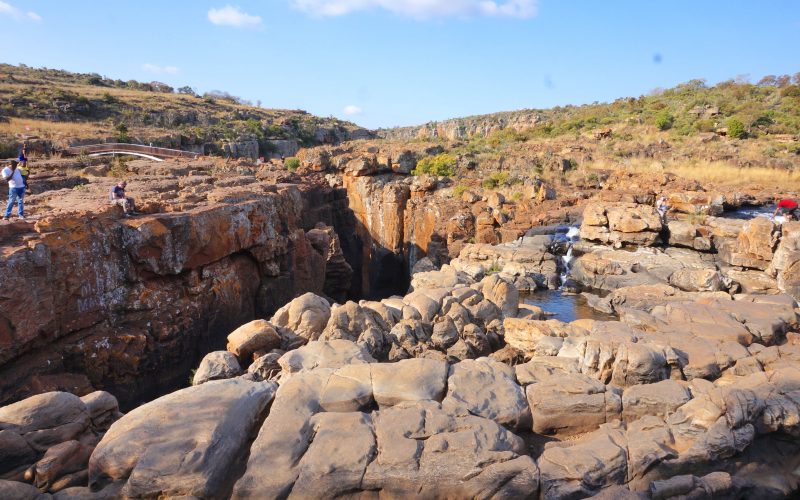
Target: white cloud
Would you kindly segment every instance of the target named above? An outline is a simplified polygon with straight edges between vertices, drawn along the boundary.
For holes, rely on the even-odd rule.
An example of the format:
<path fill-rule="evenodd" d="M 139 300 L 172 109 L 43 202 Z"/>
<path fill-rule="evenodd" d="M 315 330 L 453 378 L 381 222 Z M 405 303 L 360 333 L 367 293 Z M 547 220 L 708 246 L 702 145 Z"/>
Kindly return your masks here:
<path fill-rule="evenodd" d="M 150 73 L 157 74 L 164 74 L 175 75 L 179 73 L 180 69 L 174 66 L 161 66 L 148 63 L 142 64 L 142 69 Z"/>
<path fill-rule="evenodd" d="M 17 21 L 28 21 L 39 22 L 43 20 L 40 15 L 32 11 L 24 12 L 20 9 L 8 3 L 0 1 L 0 15 L 7 15 Z"/>
<path fill-rule="evenodd" d="M 251 15 L 244 12 L 238 7 L 228 5 L 220 9 L 211 8 L 208 12 L 208 18 L 213 24 L 218 25 L 238 27 L 253 28 L 258 27 L 262 24 L 262 20 L 260 16 Z"/>
<path fill-rule="evenodd" d="M 313 15 L 326 16 L 338 16 L 361 10 L 376 9 L 383 9 L 396 14 L 423 19 L 439 17 L 460 16 L 474 16 L 478 15 L 504 17 L 529 18 L 537 14 L 537 0 L 385 0 L 291 0 L 293 7 Z"/>
<path fill-rule="evenodd" d="M 352 115 L 357 115 L 362 113 L 363 111 L 361 108 L 355 105 L 347 105 L 343 110 L 344 114 L 349 116 Z"/>

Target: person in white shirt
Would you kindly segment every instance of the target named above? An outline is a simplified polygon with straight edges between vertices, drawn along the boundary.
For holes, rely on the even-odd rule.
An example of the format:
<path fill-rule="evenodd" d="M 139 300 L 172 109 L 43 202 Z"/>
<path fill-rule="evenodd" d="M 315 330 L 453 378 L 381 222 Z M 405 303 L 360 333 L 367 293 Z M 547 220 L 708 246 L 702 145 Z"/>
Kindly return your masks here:
<path fill-rule="evenodd" d="M 663 224 L 667 224 L 667 214 L 669 210 L 668 200 L 665 196 L 661 196 L 656 203 L 656 209 L 660 217 Z"/>
<path fill-rule="evenodd" d="M 21 173 L 17 167 L 17 161 L 11 161 L 11 165 L 5 167 L 0 174 L 4 180 L 8 182 L 9 190 L 9 195 L 7 207 L 3 219 L 8 220 L 15 202 L 18 207 L 18 214 L 20 219 L 24 219 L 24 205 L 25 183 Z"/>

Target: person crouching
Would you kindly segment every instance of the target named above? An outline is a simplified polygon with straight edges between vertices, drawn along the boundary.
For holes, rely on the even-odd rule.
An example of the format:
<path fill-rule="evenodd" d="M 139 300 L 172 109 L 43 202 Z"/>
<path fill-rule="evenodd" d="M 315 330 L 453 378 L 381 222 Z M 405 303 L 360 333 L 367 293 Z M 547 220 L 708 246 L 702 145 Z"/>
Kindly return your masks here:
<path fill-rule="evenodd" d="M 138 215 L 135 211 L 135 204 L 133 199 L 126 196 L 126 191 L 125 191 L 127 184 L 125 181 L 121 181 L 111 189 L 109 196 L 111 204 L 121 206 L 123 209 L 125 218 L 131 215 Z"/>
<path fill-rule="evenodd" d="M 787 198 L 785 199 L 776 199 L 776 208 L 772 216 L 783 215 L 788 220 L 800 220 L 800 206 L 797 201 Z"/>

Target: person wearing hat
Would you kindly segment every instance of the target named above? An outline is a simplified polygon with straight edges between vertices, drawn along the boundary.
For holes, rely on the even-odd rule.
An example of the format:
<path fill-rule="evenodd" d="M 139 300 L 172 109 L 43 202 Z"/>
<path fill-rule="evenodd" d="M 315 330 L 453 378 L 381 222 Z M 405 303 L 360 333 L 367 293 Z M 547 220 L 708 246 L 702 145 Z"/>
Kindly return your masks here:
<path fill-rule="evenodd" d="M 19 162 L 12 160 L 9 166 L 4 167 L 0 174 L 4 180 L 8 182 L 9 188 L 9 196 L 7 205 L 3 220 L 9 220 L 14 203 L 18 205 L 18 215 L 20 219 L 24 219 L 24 205 L 25 185 L 24 180 L 20 171 L 17 167 Z"/>

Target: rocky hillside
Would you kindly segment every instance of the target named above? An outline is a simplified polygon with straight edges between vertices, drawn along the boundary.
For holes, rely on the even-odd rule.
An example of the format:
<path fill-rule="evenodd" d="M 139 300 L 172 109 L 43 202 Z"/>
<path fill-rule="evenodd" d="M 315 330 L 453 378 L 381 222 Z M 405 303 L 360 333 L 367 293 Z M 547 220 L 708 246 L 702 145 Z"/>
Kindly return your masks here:
<path fill-rule="evenodd" d="M 301 146 L 338 142 L 371 136 L 370 132 L 351 123 L 331 118 L 319 118 L 301 110 L 285 110 L 265 109 L 223 92 L 214 92 L 198 95 L 189 87 L 174 89 L 162 83 L 113 80 L 94 74 L 77 74 L 64 71 L 0 64 L 0 156 L 12 156 L 21 142 L 26 139 L 41 150 L 95 142 L 134 142 L 214 153 L 220 151 L 223 142 L 255 141 L 255 155 L 268 156 L 272 153 L 291 155 Z"/>
<path fill-rule="evenodd" d="M 658 89 L 645 96 L 621 98 L 611 103 L 597 103 L 579 106 L 560 106 L 550 109 L 531 109 L 452 119 L 439 122 L 430 122 L 421 126 L 378 130 L 380 137 L 405 140 L 441 138 L 452 140 L 491 136 L 507 129 L 523 133 L 529 137 L 551 137 L 599 132 L 632 124 L 649 124 L 676 135 L 689 136 L 705 132 L 719 131 L 738 137 L 758 137 L 766 135 L 783 134 L 797 135 L 800 131 L 800 72 L 793 77 L 788 75 L 763 77 L 757 84 L 731 80 L 708 87 L 704 80 L 693 80 L 670 89 Z"/>

